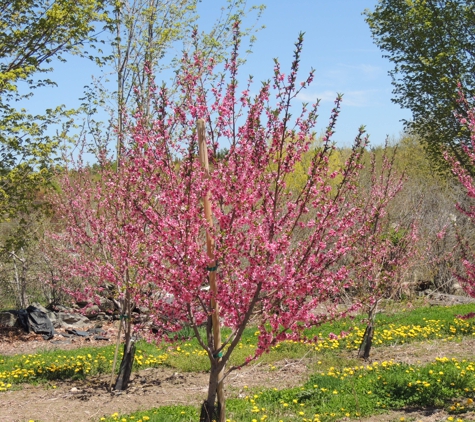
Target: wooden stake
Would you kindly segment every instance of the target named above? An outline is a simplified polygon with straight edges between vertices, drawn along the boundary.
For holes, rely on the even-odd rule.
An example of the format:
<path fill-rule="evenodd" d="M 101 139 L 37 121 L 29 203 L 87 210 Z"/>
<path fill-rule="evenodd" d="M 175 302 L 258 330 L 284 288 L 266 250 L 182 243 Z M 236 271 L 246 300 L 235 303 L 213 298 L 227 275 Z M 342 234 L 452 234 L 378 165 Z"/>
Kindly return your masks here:
<path fill-rule="evenodd" d="M 219 317 L 219 305 L 215 299 L 217 295 L 216 270 L 217 264 L 214 253 L 215 247 L 215 242 L 207 229 L 206 235 L 207 253 L 212 263 L 213 270 L 209 272 L 209 278 L 210 290 L 212 294 L 211 302 L 211 306 L 213 310 L 212 319 L 212 324 L 214 343 L 214 351 L 219 350 L 221 346 L 221 335 Z M 198 138 L 199 144 L 199 156 L 200 162 L 205 171 L 206 175 L 209 176 L 209 165 L 207 148 L 205 136 L 205 120 L 199 119 L 197 123 Z M 224 367 L 218 375 L 218 385 L 217 392 L 218 402 L 221 407 L 220 418 L 219 422 L 225 422 L 225 403 L 223 383 Z M 211 205 L 209 197 L 209 192 L 207 192 L 203 199 L 205 217 L 211 227 L 213 227 L 213 222 L 212 218 Z"/>

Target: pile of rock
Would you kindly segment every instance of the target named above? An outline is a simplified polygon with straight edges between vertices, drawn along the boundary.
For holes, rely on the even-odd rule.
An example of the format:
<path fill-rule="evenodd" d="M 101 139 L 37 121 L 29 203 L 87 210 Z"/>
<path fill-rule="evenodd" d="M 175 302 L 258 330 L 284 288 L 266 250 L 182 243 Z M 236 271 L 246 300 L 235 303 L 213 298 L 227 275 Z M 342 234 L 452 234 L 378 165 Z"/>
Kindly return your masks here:
<path fill-rule="evenodd" d="M 98 332 L 96 328 L 89 328 L 95 321 L 108 320 L 113 318 L 105 313 L 101 315 L 102 310 L 98 313 L 91 313 L 87 316 L 71 308 L 67 308 L 60 306 L 52 310 L 48 310 L 38 303 L 34 303 L 25 310 L 16 311 L 12 310 L 0 312 L 0 325 L 7 327 L 22 327 L 28 332 L 32 331 L 38 334 L 45 334 L 45 339 L 50 339 L 56 334 L 55 329 L 63 329 L 61 335 L 65 337 L 74 336 L 86 337 L 91 336 L 98 340 L 108 340 L 108 338 L 104 337 L 102 331 Z M 40 324 L 36 324 L 34 319 L 38 317 L 42 320 Z"/>

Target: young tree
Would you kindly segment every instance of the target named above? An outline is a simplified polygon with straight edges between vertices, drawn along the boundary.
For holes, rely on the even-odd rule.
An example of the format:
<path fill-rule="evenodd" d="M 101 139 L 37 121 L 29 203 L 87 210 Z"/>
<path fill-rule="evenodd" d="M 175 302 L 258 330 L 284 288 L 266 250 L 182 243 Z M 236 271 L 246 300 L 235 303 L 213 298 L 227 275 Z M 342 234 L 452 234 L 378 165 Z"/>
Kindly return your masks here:
<path fill-rule="evenodd" d="M 361 204 L 367 215 L 366 220 L 371 226 L 369 231 L 363 236 L 355 249 L 350 255 L 352 262 L 354 284 L 352 293 L 356 299 L 362 303 L 363 312 L 367 314 L 367 324 L 357 356 L 368 360 L 375 328 L 375 318 L 379 303 L 386 298 L 394 298 L 400 290 L 402 275 L 407 272 L 409 258 L 414 254 L 417 241 L 415 223 L 417 219 L 417 211 L 413 209 L 409 221 L 398 221 L 389 215 L 390 203 L 403 188 L 404 174 L 395 172 L 395 162 L 397 158 L 397 148 L 392 148 L 387 145 L 373 153 L 367 174 L 364 174 L 359 186 L 361 199 L 370 198 L 372 200 Z"/>
<path fill-rule="evenodd" d="M 458 202 L 456 205 L 457 209 L 473 223 L 475 219 L 475 206 L 472 199 L 475 198 L 475 181 L 473 176 L 463 165 L 458 159 L 448 151 L 444 151 L 443 156 L 450 166 L 454 175 L 458 178 L 466 193 L 466 200 Z M 470 296 L 475 297 L 475 253 L 472 246 L 473 242 L 469 241 L 467 237 L 466 232 L 462 232 L 457 225 L 457 218 L 453 216 L 451 223 L 455 228 L 457 232 L 458 246 L 462 253 L 462 262 L 464 269 L 464 274 L 455 274 L 461 282 L 463 288 Z M 475 163 L 475 110 L 462 94 L 458 100 L 465 112 L 456 116 L 460 121 L 463 126 L 470 135 L 470 139 L 461 145 L 462 150 L 465 155 L 464 162 L 468 162 L 472 167 Z"/>
<path fill-rule="evenodd" d="M 346 314 L 337 310 L 336 305 L 344 290 L 353 284 L 351 263 L 342 265 L 342 257 L 352 253 L 360 242 L 372 233 L 372 222 L 357 189 L 361 158 L 367 142 L 362 128 L 347 159 L 341 167 L 330 169 L 329 163 L 334 150 L 331 139 L 339 111 L 341 98 L 337 99 L 321 145 L 313 148 L 304 183 L 295 191 L 286 188 L 296 166 L 314 143 L 318 102 L 310 107 L 305 103 L 300 113 L 292 117 L 292 105 L 299 92 L 312 82 L 313 72 L 301 83 L 297 79 L 303 36 L 299 37 L 289 75 L 285 76 L 276 60 L 272 81 L 264 82 L 254 97 L 250 95 L 250 83 L 244 91 L 238 91 L 238 24 L 234 24 L 236 46 L 222 76 L 210 86 L 202 85 L 216 71 L 214 61 L 199 51 L 184 56 L 177 83 L 181 98 L 172 102 L 165 88 L 154 88 L 153 102 L 157 118 L 151 125 L 140 109 L 131 128 L 131 146 L 123 156 L 117 173 L 106 170 L 94 187 L 84 189 L 78 181 L 71 179 L 58 197 L 56 209 L 71 223 L 63 234 L 71 256 L 71 277 L 82 277 L 86 286 L 81 293 L 95 298 L 106 282 L 114 286 L 125 303 L 141 304 L 150 308 L 158 338 L 167 339 L 169 334 L 191 325 L 199 343 L 207 353 L 210 363 L 208 394 L 203 406 L 200 421 L 225 420 L 224 380 L 229 373 L 252 361 L 278 342 L 302 338 L 306 329 Z M 257 317 L 259 333 L 256 352 L 238 365 L 228 367 L 229 360 L 252 316 Z M 359 263 L 364 265 L 375 257 L 369 249 Z M 219 160 L 214 158 L 221 145 L 229 149 Z M 222 326 L 230 327 L 232 333 L 220 339 Z M 328 311 L 321 313 L 316 310 L 318 305 L 326 306 Z M 364 198 L 369 204 L 376 198 Z"/>

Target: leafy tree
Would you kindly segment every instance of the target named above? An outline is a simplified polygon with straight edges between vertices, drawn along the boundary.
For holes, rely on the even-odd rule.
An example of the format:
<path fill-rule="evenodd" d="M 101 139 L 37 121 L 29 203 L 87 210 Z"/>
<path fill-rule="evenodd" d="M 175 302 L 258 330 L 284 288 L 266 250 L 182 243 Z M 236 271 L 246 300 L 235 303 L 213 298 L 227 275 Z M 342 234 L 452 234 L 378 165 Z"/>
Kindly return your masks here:
<path fill-rule="evenodd" d="M 202 81 L 215 81 L 211 76 L 217 72 L 214 61 L 199 50 L 184 56 L 176 85 L 183 96 L 172 101 L 165 88 L 157 89 L 154 100 L 158 117 L 151 125 L 147 116 L 137 113 L 130 131 L 133 146 L 124 154 L 117 172 L 104 165 L 104 174 L 94 188 L 86 181 L 85 186 L 64 180 L 64 195 L 56 197 L 55 209 L 69 224 L 61 235 L 70 253 L 69 277 L 84 279 L 84 288 L 76 294 L 97 301 L 105 282 L 114 287 L 123 304 L 123 316 L 131 334 L 130 311 L 137 303 L 151 308 L 156 335 L 166 340 L 169 334 L 190 325 L 210 362 L 208 395 L 202 407 L 201 421 L 225 420 L 224 380 L 227 374 L 250 362 L 282 340 L 303 338 L 305 329 L 342 315 L 335 308 L 345 289 L 352 285 L 351 264 L 343 265 L 342 260 L 370 235 L 372 224 L 387 204 L 384 189 L 375 177 L 374 192 L 378 191 L 381 207 L 371 207 L 372 197 L 361 198 L 356 187 L 366 140 L 361 130 L 346 161 L 336 168 L 329 168 L 334 149 L 331 139 L 339 110 L 340 98 L 336 103 L 320 147 L 312 149 L 317 105 L 305 106 L 293 120 L 291 110 L 296 97 L 313 80 L 313 73 L 301 84 L 296 82 L 303 37 L 296 44 L 295 57 L 289 75 L 285 77 L 277 61 L 272 81 L 265 82 L 253 98 L 249 86 L 239 93 L 237 82 L 238 61 L 237 46 L 225 67 L 224 76 L 208 89 L 203 89 Z M 255 353 L 236 366 L 229 367 L 229 360 L 252 317 L 258 321 L 258 343 Z M 296 166 L 309 150 L 313 153 L 307 168 L 308 178 L 291 193 L 286 182 L 292 180 Z M 369 249 L 358 264 L 365 264 L 375 257 Z M 221 340 L 221 326 L 230 327 L 231 335 Z M 226 146 L 225 156 L 215 161 L 214 152 Z M 317 305 L 327 306 L 329 312 L 317 313 Z M 237 23 L 233 29 L 239 42 Z M 207 168 L 208 155 L 212 166 Z"/>
<path fill-rule="evenodd" d="M 208 31 L 200 31 L 198 27 L 198 0 L 125 0 L 116 2 L 108 9 L 109 15 L 106 27 L 112 54 L 102 58 L 108 64 L 104 68 L 105 75 L 94 82 L 87 90 L 84 98 L 91 134 L 94 138 L 95 146 L 98 151 L 117 136 L 116 150 L 120 156 L 124 141 L 127 137 L 124 119 L 127 110 L 131 110 L 137 107 L 152 121 L 156 117 L 154 108 L 150 101 L 149 91 L 161 73 L 166 70 L 177 70 L 180 66 L 180 60 L 183 50 L 199 49 L 217 62 L 227 59 L 233 41 L 232 22 L 237 19 L 243 20 L 248 13 L 256 12 L 256 20 L 240 36 L 249 35 L 251 46 L 255 37 L 256 25 L 265 6 L 247 6 L 246 0 L 227 0 L 221 3 L 221 13 Z M 94 114 L 100 109 L 105 109 L 112 118 L 106 127 L 103 122 L 94 120 Z M 106 83 L 111 75 L 116 81 L 115 90 L 111 91 L 108 85 L 102 83 L 104 78 Z"/>
<path fill-rule="evenodd" d="M 475 91 L 473 76 L 475 72 L 475 16 L 474 1 L 468 0 L 380 0 L 373 11 L 366 10 L 365 15 L 375 42 L 394 66 L 389 73 L 392 78 L 394 96 L 393 101 L 412 112 L 413 120 L 406 123 L 410 131 L 419 135 L 431 157 L 439 164 L 446 162 L 441 157 L 441 147 L 446 148 L 463 164 L 470 165 L 460 147 L 468 140 L 469 134 L 454 115 L 454 111 L 460 112 L 457 83 L 461 83 L 468 97 L 472 98 Z"/>
<path fill-rule="evenodd" d="M 14 102 L 30 98 L 35 88 L 55 84 L 51 79 L 39 77 L 53 70 L 50 65 L 53 60 L 65 60 L 65 53 L 85 54 L 84 44 L 93 40 L 94 21 L 101 18 L 101 3 L 95 0 L 81 0 L 77 1 L 63 0 L 52 1 L 2 0 L 0 6 L 0 222 L 14 218 L 19 212 L 27 212 L 34 203 L 34 197 L 39 188 L 48 180 L 49 174 L 48 169 L 52 163 L 57 146 L 57 139 L 47 134 L 47 129 L 50 125 L 69 115 L 62 106 L 46 110 L 43 115 L 31 115 L 24 109 L 17 109 Z"/>

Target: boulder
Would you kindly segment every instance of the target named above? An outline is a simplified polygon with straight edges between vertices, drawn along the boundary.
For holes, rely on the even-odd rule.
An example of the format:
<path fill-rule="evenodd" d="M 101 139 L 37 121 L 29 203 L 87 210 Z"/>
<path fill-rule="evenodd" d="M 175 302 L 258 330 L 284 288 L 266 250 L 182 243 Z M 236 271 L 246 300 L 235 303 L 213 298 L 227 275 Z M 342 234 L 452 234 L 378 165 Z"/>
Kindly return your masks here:
<path fill-rule="evenodd" d="M 30 305 L 34 307 L 38 310 L 46 314 L 50 313 L 49 312 L 47 309 L 40 304 L 36 302 L 35 302 Z"/>
<path fill-rule="evenodd" d="M 95 318 L 101 310 L 98 305 L 93 305 L 86 308 L 82 311 L 84 315 L 90 319 L 95 319 Z"/>
<path fill-rule="evenodd" d="M 52 323 L 55 328 L 57 328 L 61 327 L 61 325 L 57 319 L 56 314 L 56 313 L 50 310 L 49 310 L 38 303 L 35 302 L 30 305 L 36 308 L 42 312 L 44 312 Z"/>
<path fill-rule="evenodd" d="M 17 325 L 17 319 L 18 321 L 17 314 L 16 316 L 13 312 L 7 311 L 3 312 L 0 312 L 0 325 L 7 327 L 13 327 Z"/>
<path fill-rule="evenodd" d="M 85 316 L 77 313 L 63 312 L 58 312 L 56 315 L 57 319 L 61 326 L 83 327 L 90 324 L 89 319 Z"/>
<path fill-rule="evenodd" d="M 113 301 L 109 299 L 105 298 L 101 298 L 100 301 L 99 307 L 101 311 L 105 312 L 112 313 L 116 310 L 116 308 Z"/>
<path fill-rule="evenodd" d="M 100 312 L 96 315 L 95 320 L 98 321 L 110 321 L 112 320 L 112 316 L 108 315 L 104 312 Z"/>

